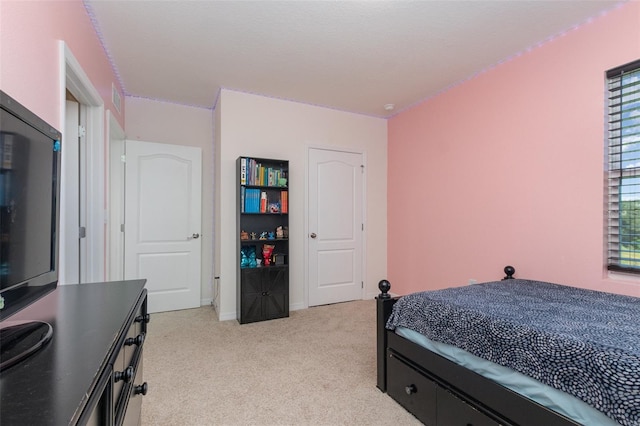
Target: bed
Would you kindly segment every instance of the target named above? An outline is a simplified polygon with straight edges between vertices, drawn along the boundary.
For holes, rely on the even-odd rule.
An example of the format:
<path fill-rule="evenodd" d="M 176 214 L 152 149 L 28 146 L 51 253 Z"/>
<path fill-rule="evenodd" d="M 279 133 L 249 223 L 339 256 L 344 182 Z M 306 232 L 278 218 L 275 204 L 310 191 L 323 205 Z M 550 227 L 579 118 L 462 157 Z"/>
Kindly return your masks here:
<path fill-rule="evenodd" d="M 377 299 L 377 386 L 427 425 L 640 425 L 640 299 L 631 297 L 530 280 L 515 279 L 513 267 L 505 267 L 506 277 L 499 281 L 448 289 L 415 293 L 401 297 L 391 297 L 389 281 L 383 280 L 379 285 L 381 292 Z"/>

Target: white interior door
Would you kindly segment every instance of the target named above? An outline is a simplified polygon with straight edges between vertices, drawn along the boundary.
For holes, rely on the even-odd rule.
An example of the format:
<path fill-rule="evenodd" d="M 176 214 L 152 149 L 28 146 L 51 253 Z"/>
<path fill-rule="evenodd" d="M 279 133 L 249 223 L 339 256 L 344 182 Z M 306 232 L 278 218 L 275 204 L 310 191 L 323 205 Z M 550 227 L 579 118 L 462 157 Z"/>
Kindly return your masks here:
<path fill-rule="evenodd" d="M 125 181 L 125 279 L 147 278 L 148 308 L 150 312 L 156 312 L 192 308 L 200 306 L 201 272 L 201 148 L 126 140 Z"/>
<path fill-rule="evenodd" d="M 309 199 L 307 244 L 309 299 L 309 306 L 312 306 L 361 299 L 363 292 L 362 270 L 363 266 L 363 154 L 311 148 L 309 148 L 308 195 Z"/>

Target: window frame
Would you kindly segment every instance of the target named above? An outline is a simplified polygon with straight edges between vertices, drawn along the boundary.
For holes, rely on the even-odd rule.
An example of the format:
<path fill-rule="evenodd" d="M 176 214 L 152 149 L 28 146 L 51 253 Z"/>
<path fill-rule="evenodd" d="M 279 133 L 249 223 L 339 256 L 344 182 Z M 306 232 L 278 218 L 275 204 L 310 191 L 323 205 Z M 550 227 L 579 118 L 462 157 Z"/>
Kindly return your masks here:
<path fill-rule="evenodd" d="M 605 145 L 606 159 L 605 163 L 606 183 L 606 201 L 605 212 L 607 216 L 606 230 L 607 244 L 606 266 L 609 271 L 631 273 L 640 275 L 640 248 L 632 250 L 639 257 L 626 258 L 621 254 L 625 234 L 620 233 L 623 228 L 621 222 L 621 206 L 624 201 L 638 201 L 638 208 L 633 207 L 630 211 L 638 214 L 640 220 L 640 185 L 636 192 L 638 200 L 623 200 L 623 193 L 637 184 L 631 183 L 623 184 L 622 179 L 637 179 L 640 184 L 640 151 L 633 159 L 639 162 L 631 167 L 627 167 L 623 165 L 625 161 L 623 157 L 625 137 L 634 135 L 624 135 L 622 130 L 626 127 L 623 123 L 622 112 L 622 107 L 624 103 L 622 99 L 623 77 L 635 74 L 640 75 L 640 59 L 626 64 L 612 69 L 606 72 L 606 83 L 605 94 L 606 98 L 605 113 Z M 624 262 L 637 259 L 638 266 L 625 266 Z M 638 111 L 640 119 L 640 105 L 632 107 L 631 111 Z M 640 80 L 637 89 L 640 93 Z M 640 150 L 640 138 L 637 143 Z M 630 126 L 635 127 L 635 123 Z M 638 226 L 640 230 L 640 222 Z"/>

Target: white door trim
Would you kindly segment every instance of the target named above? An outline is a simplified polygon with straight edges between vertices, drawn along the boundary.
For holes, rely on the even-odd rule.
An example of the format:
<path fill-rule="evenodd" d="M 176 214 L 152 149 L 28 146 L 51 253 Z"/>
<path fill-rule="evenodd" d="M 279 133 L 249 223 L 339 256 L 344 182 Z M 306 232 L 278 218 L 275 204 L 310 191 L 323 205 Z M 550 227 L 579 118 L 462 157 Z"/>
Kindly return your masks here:
<path fill-rule="evenodd" d="M 105 146 L 104 133 L 104 103 L 100 95 L 65 42 L 61 40 L 59 46 L 60 79 L 59 83 L 60 117 L 58 128 L 64 129 L 66 121 L 65 113 L 66 93 L 67 88 L 86 109 L 87 145 L 87 168 L 92 171 L 88 176 L 87 189 L 87 217 L 88 269 L 86 274 L 88 281 L 101 281 L 105 279 L 105 207 L 104 203 L 105 171 L 104 150 Z M 60 247 L 64 247 L 64 242 L 68 235 L 76 235 L 77 230 L 64 229 L 61 225 Z M 65 198 L 65 191 L 63 186 L 61 196 L 61 217 L 71 201 Z M 59 284 L 72 284 L 65 281 L 65 270 L 61 268 L 59 276 Z M 62 163 L 64 168 L 65 161 L 64 148 L 65 136 L 63 133 L 62 148 Z M 59 265 L 63 265 L 65 253 L 61 249 Z"/>
<path fill-rule="evenodd" d="M 305 242 L 303 251 L 304 265 L 303 271 L 304 275 L 303 297 L 305 308 L 309 308 L 309 258 L 309 241 L 307 237 L 310 233 L 309 226 L 309 175 L 310 168 L 309 159 L 309 151 L 312 149 L 334 151 L 345 153 L 352 153 L 362 155 L 364 167 L 364 172 L 362 178 L 362 218 L 364 226 L 364 231 L 362 235 L 362 269 L 361 274 L 363 282 L 367 282 L 366 269 L 367 226 L 367 205 L 366 201 L 367 185 L 367 162 L 366 151 L 358 149 L 324 145 L 311 144 L 307 143 L 305 152 L 304 213 L 303 223 L 304 231 L 303 237 Z M 361 291 L 361 298 L 364 299 L 366 294 L 364 285 Z"/>
<path fill-rule="evenodd" d="M 123 157 L 125 153 L 125 133 L 111 111 L 107 111 L 107 138 L 108 143 L 107 174 L 107 190 L 108 222 L 106 252 L 106 280 L 124 280 L 124 233 L 123 229 L 124 223 L 124 168 Z"/>

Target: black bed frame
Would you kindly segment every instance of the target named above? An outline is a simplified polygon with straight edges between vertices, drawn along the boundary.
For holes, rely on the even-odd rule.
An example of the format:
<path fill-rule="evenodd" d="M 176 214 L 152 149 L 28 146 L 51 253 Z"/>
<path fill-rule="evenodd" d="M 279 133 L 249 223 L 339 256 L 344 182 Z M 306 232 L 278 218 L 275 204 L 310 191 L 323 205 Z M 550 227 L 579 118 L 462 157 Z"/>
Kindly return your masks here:
<path fill-rule="evenodd" d="M 398 298 L 389 295 L 390 283 L 383 279 L 379 284 L 380 293 L 377 298 L 377 387 L 382 391 L 387 393 L 421 421 L 429 426 L 480 425 L 579 425 L 570 419 L 512 391 L 484 377 L 422 347 L 386 329 L 385 325 Z M 504 268 L 506 275 L 503 279 L 513 279 L 515 268 L 508 266 Z"/>

